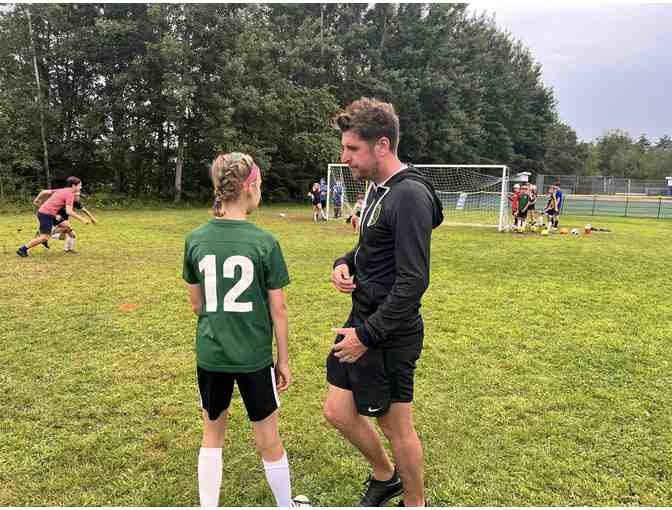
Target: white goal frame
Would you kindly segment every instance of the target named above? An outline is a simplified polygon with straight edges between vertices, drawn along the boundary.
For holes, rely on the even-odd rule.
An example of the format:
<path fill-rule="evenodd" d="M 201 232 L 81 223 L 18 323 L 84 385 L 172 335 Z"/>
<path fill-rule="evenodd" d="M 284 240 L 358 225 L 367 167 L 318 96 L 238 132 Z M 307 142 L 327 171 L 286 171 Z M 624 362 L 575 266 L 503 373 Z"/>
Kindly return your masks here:
<path fill-rule="evenodd" d="M 434 165 L 413 165 L 418 169 L 431 181 L 444 205 L 444 224 L 476 226 L 488 226 L 497 227 L 498 231 L 505 231 L 508 226 L 509 167 L 505 165 Z M 358 193 L 364 193 L 366 198 L 369 188 L 368 182 L 355 180 L 348 166 L 343 164 L 329 164 L 327 178 L 327 201 L 326 214 L 328 219 L 335 219 L 334 210 L 333 186 L 338 178 L 346 187 L 342 194 L 341 212 L 345 212 L 345 216 L 351 214 Z M 484 210 L 472 217 L 467 214 L 450 214 L 459 209 L 462 213 L 466 210 L 477 211 L 483 199 L 490 207 Z M 448 185 L 442 183 L 440 171 L 444 169 L 446 177 L 452 177 L 453 181 Z M 479 169 L 488 171 L 488 175 L 479 173 Z M 470 208 L 475 200 L 479 204 Z"/>

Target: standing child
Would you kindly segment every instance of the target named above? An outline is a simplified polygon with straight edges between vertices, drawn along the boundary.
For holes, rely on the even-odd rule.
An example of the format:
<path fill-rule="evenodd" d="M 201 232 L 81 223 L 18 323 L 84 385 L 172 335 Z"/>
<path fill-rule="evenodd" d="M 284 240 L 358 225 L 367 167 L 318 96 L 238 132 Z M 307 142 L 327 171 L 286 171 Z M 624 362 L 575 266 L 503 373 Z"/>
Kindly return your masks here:
<path fill-rule="evenodd" d="M 313 219 L 315 223 L 319 222 L 322 219 L 327 219 L 323 217 L 323 214 L 320 195 L 320 187 L 319 183 L 315 182 L 312 187 L 311 191 L 307 194 L 311 199 L 312 204 L 313 208 Z"/>
<path fill-rule="evenodd" d="M 519 232 L 524 232 L 526 225 L 526 221 L 530 203 L 529 188 L 527 184 L 524 184 L 522 187 L 521 192 L 519 196 L 517 221 L 516 225 L 519 229 Z"/>
<path fill-rule="evenodd" d="M 513 193 L 507 198 L 511 202 L 512 212 L 512 219 L 513 217 L 512 225 L 515 226 L 517 225 L 519 203 L 520 191 L 520 185 L 516 183 L 513 187 Z"/>
<path fill-rule="evenodd" d="M 247 220 L 248 215 L 258 207 L 261 196 L 261 172 L 249 155 L 239 153 L 219 154 L 212 164 L 211 173 L 215 193 L 214 218 L 187 236 L 185 246 L 183 276 L 188 285 L 192 309 L 198 316 L 196 339 L 197 376 L 203 412 L 203 437 L 198 462 L 198 481 L 201 506 L 217 506 L 222 476 L 222 452 L 233 388 L 237 384 L 255 435 L 256 447 L 262 458 L 266 479 L 279 507 L 292 506 L 290 475 L 287 457 L 279 435 L 278 425 L 279 391 L 285 391 L 292 381 L 288 360 L 288 320 L 286 300 L 283 289 L 289 282 L 288 271 L 279 244 L 273 236 Z M 277 363 L 273 362 L 273 329 L 277 344 Z"/>
<path fill-rule="evenodd" d="M 558 213 L 557 200 L 554 186 L 550 186 L 548 192 L 548 198 L 547 203 L 543 212 L 548 218 L 547 223 L 547 228 L 549 231 L 553 228 L 557 227 L 557 217 Z"/>
<path fill-rule="evenodd" d="M 337 179 L 333 187 L 334 218 L 339 219 L 341 216 L 341 211 L 343 199 L 343 193 L 344 191 L 343 184 Z"/>

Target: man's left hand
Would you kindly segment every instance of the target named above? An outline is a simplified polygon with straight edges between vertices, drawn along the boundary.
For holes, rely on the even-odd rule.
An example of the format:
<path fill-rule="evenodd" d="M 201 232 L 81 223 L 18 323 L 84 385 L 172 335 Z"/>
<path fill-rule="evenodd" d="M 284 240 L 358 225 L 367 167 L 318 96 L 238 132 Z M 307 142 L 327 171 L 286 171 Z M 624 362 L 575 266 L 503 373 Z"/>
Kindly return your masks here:
<path fill-rule="evenodd" d="M 369 348 L 362 344 L 357 335 L 355 328 L 334 328 L 333 331 L 338 334 L 345 336 L 341 341 L 334 345 L 333 349 L 335 357 L 342 363 L 355 363 Z"/>

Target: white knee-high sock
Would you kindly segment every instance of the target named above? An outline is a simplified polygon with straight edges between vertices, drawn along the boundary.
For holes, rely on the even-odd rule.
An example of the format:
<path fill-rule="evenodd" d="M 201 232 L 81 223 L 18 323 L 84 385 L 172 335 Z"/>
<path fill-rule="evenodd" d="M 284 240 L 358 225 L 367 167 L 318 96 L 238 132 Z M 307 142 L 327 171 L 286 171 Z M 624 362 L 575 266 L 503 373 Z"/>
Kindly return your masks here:
<path fill-rule="evenodd" d="M 288 461 L 286 452 L 280 460 L 273 462 L 268 462 L 262 459 L 264 467 L 266 478 L 275 498 L 278 507 L 289 507 L 291 503 L 291 485 Z"/>
<path fill-rule="evenodd" d="M 198 479 L 200 503 L 200 507 L 217 507 L 222 479 L 222 448 L 201 448 L 199 453 L 198 466 Z"/>

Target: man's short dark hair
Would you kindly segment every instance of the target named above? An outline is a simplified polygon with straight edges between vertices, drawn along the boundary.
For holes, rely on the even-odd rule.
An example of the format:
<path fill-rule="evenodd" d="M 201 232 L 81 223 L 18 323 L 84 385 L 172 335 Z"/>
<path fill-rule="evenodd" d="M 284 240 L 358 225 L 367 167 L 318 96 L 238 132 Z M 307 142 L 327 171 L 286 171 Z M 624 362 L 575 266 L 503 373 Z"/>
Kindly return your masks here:
<path fill-rule="evenodd" d="M 71 187 L 77 185 L 81 183 L 81 180 L 78 178 L 73 176 L 69 176 L 65 181 L 66 187 Z"/>
<path fill-rule="evenodd" d="M 379 101 L 375 99 L 364 97 L 350 104 L 343 112 L 336 116 L 335 123 L 338 129 L 343 133 L 351 130 L 368 143 L 372 145 L 382 137 L 388 138 L 391 151 L 396 153 L 399 140 L 399 119 L 392 104 Z"/>

